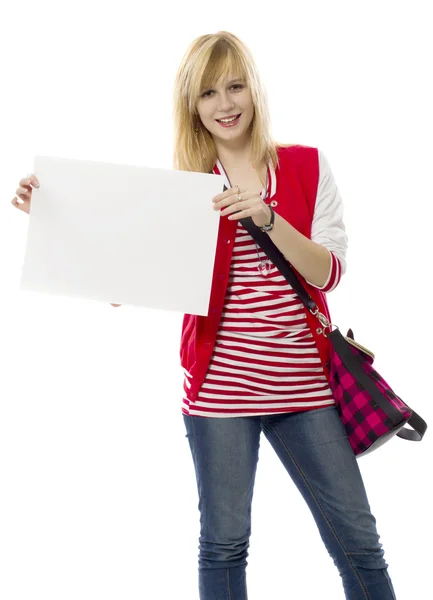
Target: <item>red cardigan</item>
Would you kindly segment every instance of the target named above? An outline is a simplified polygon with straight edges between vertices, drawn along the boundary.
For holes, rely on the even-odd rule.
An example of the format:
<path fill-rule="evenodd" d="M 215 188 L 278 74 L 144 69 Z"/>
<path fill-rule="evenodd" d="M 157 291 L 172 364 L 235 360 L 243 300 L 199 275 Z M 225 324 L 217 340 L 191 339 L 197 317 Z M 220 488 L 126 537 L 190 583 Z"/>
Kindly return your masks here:
<path fill-rule="evenodd" d="M 233 245 L 238 224 L 237 220 L 229 221 L 227 217 L 222 217 L 220 221 L 218 235 L 208 316 L 184 314 L 180 351 L 181 366 L 194 378 L 190 392 L 191 399 L 195 400 L 205 378 L 216 338 L 223 309 L 229 274 Z M 277 184 L 276 195 L 272 197 L 279 202 L 274 211 L 310 240 L 319 178 L 318 148 L 297 145 L 286 148 L 278 148 L 279 165 L 276 170 Z M 325 376 L 329 383 L 329 372 L 330 344 L 326 337 L 317 333 L 316 329 L 321 326 L 317 318 L 306 309 L 307 319 L 318 349 Z M 294 269 L 296 274 L 323 314 L 331 321 L 325 293 L 310 284 Z"/>

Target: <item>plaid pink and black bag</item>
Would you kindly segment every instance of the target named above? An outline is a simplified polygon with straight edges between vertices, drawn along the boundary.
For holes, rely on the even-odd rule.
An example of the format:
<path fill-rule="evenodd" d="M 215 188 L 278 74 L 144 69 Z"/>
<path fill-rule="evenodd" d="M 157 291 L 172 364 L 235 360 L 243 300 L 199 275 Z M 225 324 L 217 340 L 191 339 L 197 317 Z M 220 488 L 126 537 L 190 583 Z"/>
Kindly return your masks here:
<path fill-rule="evenodd" d="M 308 310 L 321 322 L 323 334 L 330 340 L 330 386 L 334 396 L 339 415 L 344 425 L 352 448 L 357 458 L 378 448 L 395 435 L 407 440 L 421 441 L 427 428 L 426 422 L 397 396 L 390 386 L 373 367 L 374 354 L 355 341 L 351 329 L 345 338 L 337 328 L 331 332 L 332 325 L 319 310 L 316 304 L 301 283 L 290 265 L 271 239 L 256 226 L 250 217 L 239 220 L 291 285 Z M 406 423 L 414 429 L 405 428 Z"/>
<path fill-rule="evenodd" d="M 351 329 L 345 338 L 337 329 L 327 334 L 331 344 L 330 375 L 331 379 L 330 384 L 341 420 L 345 426 L 352 449 L 357 456 L 373 451 L 385 443 L 395 434 L 404 439 L 420 442 L 428 426 L 419 415 L 405 404 L 385 380 L 373 367 L 374 355 L 365 348 L 355 342 Z M 414 430 L 403 427 L 408 423 Z"/>

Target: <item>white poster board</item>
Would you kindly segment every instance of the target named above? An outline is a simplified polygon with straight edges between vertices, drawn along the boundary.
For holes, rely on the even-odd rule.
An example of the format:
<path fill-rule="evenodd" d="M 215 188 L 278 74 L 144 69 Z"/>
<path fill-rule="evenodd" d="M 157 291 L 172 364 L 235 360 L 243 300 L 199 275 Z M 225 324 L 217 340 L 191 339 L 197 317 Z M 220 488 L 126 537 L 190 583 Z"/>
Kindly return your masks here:
<path fill-rule="evenodd" d="M 137 305 L 207 316 L 208 311 L 220 215 L 212 207 L 212 198 L 223 191 L 224 178 L 219 175 L 150 168 L 146 167 L 36 156 L 34 162 L 34 172 L 40 183 L 40 189 L 33 189 L 26 250 L 20 289 L 74 297 L 80 297 L 112 303 Z"/>

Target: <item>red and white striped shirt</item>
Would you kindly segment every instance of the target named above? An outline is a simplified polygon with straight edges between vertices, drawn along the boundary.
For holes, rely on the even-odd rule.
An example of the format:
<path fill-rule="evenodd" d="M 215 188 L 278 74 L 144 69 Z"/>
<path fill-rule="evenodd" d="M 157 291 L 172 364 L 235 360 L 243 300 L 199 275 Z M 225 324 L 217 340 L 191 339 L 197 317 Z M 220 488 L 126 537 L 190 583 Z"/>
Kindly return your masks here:
<path fill-rule="evenodd" d="M 291 286 L 272 264 L 268 276 L 261 275 L 257 268 L 259 261 L 255 242 L 248 232 L 238 222 L 234 243 L 222 315 L 207 372 L 197 396 L 193 399 L 188 396 L 193 381 L 191 375 L 185 368 L 184 393 L 182 400 L 182 413 L 189 415 L 215 417 L 228 417 L 273 414 L 309 410 L 335 404 L 306 315 L 306 309 Z M 347 236 L 344 227 L 342 201 L 324 153 L 319 150 L 319 180 L 311 232 L 311 240 L 328 248 L 331 256 L 331 267 L 327 282 L 319 289 L 323 292 L 330 292 L 337 286 L 346 269 Z M 269 166 L 267 202 L 278 212 L 278 175 Z M 214 169 L 214 173 L 226 175 L 219 160 Z M 259 247 L 260 260 L 266 260 L 266 256 Z M 226 187 L 232 187 L 227 179 Z"/>

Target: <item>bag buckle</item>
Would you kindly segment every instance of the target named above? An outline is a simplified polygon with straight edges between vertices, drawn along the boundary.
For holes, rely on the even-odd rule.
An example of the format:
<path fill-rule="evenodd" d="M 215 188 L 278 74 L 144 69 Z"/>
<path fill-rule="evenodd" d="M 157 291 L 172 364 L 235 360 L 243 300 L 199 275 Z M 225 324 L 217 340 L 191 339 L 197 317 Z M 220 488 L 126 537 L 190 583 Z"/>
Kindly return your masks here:
<path fill-rule="evenodd" d="M 315 311 L 309 309 L 312 315 L 317 317 L 324 329 L 320 328 L 316 330 L 318 334 L 322 334 L 326 337 L 325 329 L 329 329 L 331 332 L 332 326 L 332 325 L 327 318 L 327 317 L 320 312 L 318 307 L 316 307 Z"/>

